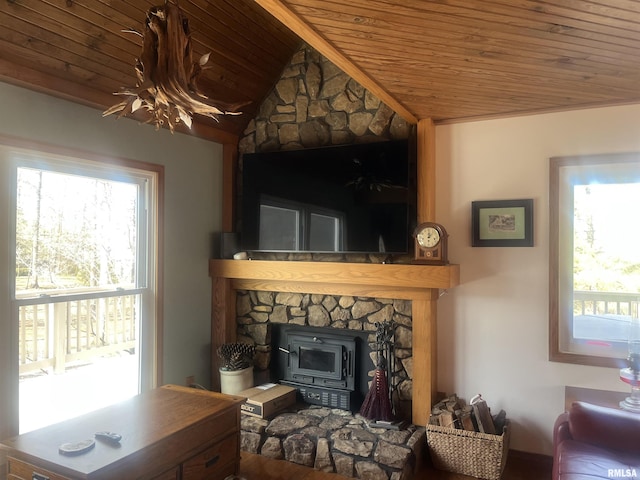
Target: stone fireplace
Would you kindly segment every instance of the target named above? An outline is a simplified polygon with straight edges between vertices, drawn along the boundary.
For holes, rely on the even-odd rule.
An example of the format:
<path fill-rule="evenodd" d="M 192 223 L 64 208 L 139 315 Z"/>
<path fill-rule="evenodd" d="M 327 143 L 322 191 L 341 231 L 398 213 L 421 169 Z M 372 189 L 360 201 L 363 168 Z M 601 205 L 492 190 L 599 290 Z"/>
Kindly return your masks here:
<path fill-rule="evenodd" d="M 362 417 L 343 410 L 314 405 L 299 412 L 286 412 L 270 420 L 242 416 L 242 450 L 291 461 L 325 471 L 332 471 L 347 476 L 380 480 L 404 480 L 410 478 L 425 446 L 425 429 L 435 391 L 436 305 L 440 290 L 456 286 L 459 281 L 459 265 L 433 266 L 367 263 L 245 260 L 210 260 L 209 270 L 212 281 L 212 347 L 237 340 L 239 335 L 250 337 L 256 343 L 264 337 L 264 345 L 258 359 L 265 372 L 273 357 L 270 324 L 304 324 L 326 328 L 341 328 L 369 335 L 377 320 L 394 319 L 398 324 L 395 341 L 399 355 L 397 365 L 405 372 L 394 383 L 399 395 L 403 391 L 413 393 L 410 416 L 412 423 L 406 430 L 388 430 L 370 427 Z M 212 384 L 215 390 L 219 382 L 217 355 L 212 355 Z"/>
<path fill-rule="evenodd" d="M 377 323 L 394 322 L 393 354 L 396 358 L 388 364 L 397 366 L 389 381 L 397 419 L 411 419 L 412 348 L 411 333 L 411 301 L 353 296 L 245 290 L 237 292 L 236 312 L 238 340 L 257 344 L 258 382 L 261 374 L 272 381 L 297 387 L 301 403 L 267 420 L 243 415 L 241 423 L 241 450 L 277 459 L 281 459 L 349 477 L 366 478 L 373 480 L 408 480 L 412 477 L 426 446 L 425 427 L 407 424 L 401 428 L 387 429 L 378 427 L 358 414 L 373 374 L 375 359 Z M 305 348 L 314 353 L 308 360 L 304 360 Z"/>
<path fill-rule="evenodd" d="M 347 411 L 314 405 L 303 411 L 286 413 L 270 420 L 242 416 L 242 449 L 311 466 L 320 470 L 375 480 L 402 480 L 409 478 L 424 444 L 424 426 L 428 419 L 436 385 L 436 305 L 441 290 L 456 286 L 459 281 L 459 265 L 428 266 L 410 265 L 411 258 L 380 258 L 374 255 L 276 254 L 254 255 L 251 261 L 211 260 L 209 267 L 212 280 L 212 352 L 220 345 L 245 337 L 258 345 L 258 369 L 268 381 L 275 352 L 272 344 L 273 325 L 300 325 L 357 332 L 370 344 L 376 321 L 396 321 L 393 386 L 396 409 L 413 424 L 406 430 L 371 429 L 362 418 Z M 296 53 L 240 140 L 238 168 L 242 169 L 242 154 L 403 138 L 418 134 L 417 219 L 426 220 L 433 218 L 433 154 L 424 148 L 433 132 L 432 122 L 422 122 L 415 128 L 311 48 L 304 46 Z M 219 385 L 217 356 L 212 355 L 212 384 L 215 390 Z M 366 382 L 375 363 L 369 354 Z M 242 184 L 237 184 L 234 194 L 239 198 L 242 194 Z"/>
<path fill-rule="evenodd" d="M 367 392 L 376 362 L 375 341 L 376 325 L 385 322 L 394 322 L 393 357 L 388 363 L 394 367 L 389 377 L 389 384 L 392 392 L 393 406 L 399 419 L 410 420 L 413 370 L 411 304 L 410 300 L 301 293 L 258 291 L 238 291 L 236 307 L 238 340 L 256 345 L 256 381 L 279 381 L 287 376 L 280 366 L 288 360 L 280 330 L 289 330 L 293 327 L 306 327 L 315 332 L 325 332 L 329 335 L 344 332 L 359 341 L 358 355 L 354 351 L 353 366 L 358 375 L 350 380 L 356 383 L 349 388 L 346 381 L 342 386 L 338 380 L 334 395 L 340 396 L 342 390 L 353 391 L 353 400 L 343 400 L 342 405 L 333 403 L 323 405 L 330 407 L 344 407 L 346 401 L 348 410 L 358 411 Z M 310 386 L 307 390 L 321 393 L 321 389 Z M 294 378 L 289 378 L 299 387 L 304 381 L 296 382 Z M 312 401 L 308 403 L 324 404 Z M 330 385 L 326 391 L 331 392 Z"/>
<path fill-rule="evenodd" d="M 307 309 L 312 311 L 307 318 L 312 325 L 319 321 L 331 321 L 331 312 L 336 318 L 335 322 L 345 322 L 347 326 L 351 320 L 337 318 L 345 307 L 340 305 L 340 299 L 347 296 L 342 302 L 354 302 L 351 308 L 351 316 L 357 319 L 366 318 L 362 324 L 363 331 L 369 329 L 371 316 L 354 314 L 353 308 L 369 308 L 373 302 L 380 303 L 379 315 L 396 315 L 401 326 L 396 333 L 396 345 L 410 345 L 412 368 L 405 369 L 411 382 L 399 382 L 410 388 L 413 398 L 421 400 L 411 402 L 411 422 L 418 425 L 426 425 L 436 389 L 436 306 L 441 290 L 455 287 L 459 282 L 459 264 L 433 266 L 388 264 L 324 262 L 240 260 L 211 260 L 209 266 L 212 283 L 212 351 L 223 343 L 236 342 L 238 334 L 238 307 L 248 315 L 252 295 L 278 296 L 281 292 L 283 298 L 300 299 L 300 305 L 273 305 L 270 316 L 264 304 L 256 313 L 262 321 L 254 323 L 251 317 L 251 328 L 255 332 L 262 330 L 266 338 L 268 333 L 267 322 L 277 320 L 287 310 L 293 315 L 294 322 L 301 322 L 303 300 L 308 299 Z M 219 389 L 218 358 L 212 354 L 212 386 Z M 238 301 L 238 292 L 251 292 L 248 300 Z M 337 304 L 330 310 L 321 301 L 326 296 L 328 305 Z M 400 358 L 399 364 L 409 366 L 405 358 Z M 410 323 L 411 329 L 404 329 L 402 322 Z M 381 299 L 395 299 L 385 304 Z M 325 318 L 325 310 L 329 320 L 318 320 Z"/>

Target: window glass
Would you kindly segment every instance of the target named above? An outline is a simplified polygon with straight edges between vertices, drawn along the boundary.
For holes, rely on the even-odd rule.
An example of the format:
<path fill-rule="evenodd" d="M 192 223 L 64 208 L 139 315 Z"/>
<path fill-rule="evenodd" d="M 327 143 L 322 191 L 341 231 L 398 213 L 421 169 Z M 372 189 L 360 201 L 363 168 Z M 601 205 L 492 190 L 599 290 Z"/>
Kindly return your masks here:
<path fill-rule="evenodd" d="M 139 186 L 135 183 L 129 183 L 23 167 L 17 170 L 16 243 L 16 292 L 32 294 L 89 287 L 133 287 L 136 283 L 136 266 L 138 219 L 136 214 L 138 209 Z"/>
<path fill-rule="evenodd" d="M 340 237 L 340 222 L 338 217 L 315 213 L 310 213 L 310 224 L 309 247 L 311 251 L 338 251 L 342 248 L 339 241 Z"/>
<path fill-rule="evenodd" d="M 640 238 L 640 219 L 636 211 L 640 201 L 640 156 L 625 154 L 603 156 L 554 158 L 551 162 L 550 216 L 551 226 L 550 267 L 551 274 L 550 305 L 551 359 L 556 360 L 605 366 L 621 366 L 628 353 L 627 342 L 631 320 L 638 317 L 638 302 L 640 298 L 640 250 L 637 243 Z"/>
<path fill-rule="evenodd" d="M 260 225 L 259 248 L 262 250 L 298 250 L 300 239 L 300 212 L 295 209 L 263 204 L 260 207 Z"/>
<path fill-rule="evenodd" d="M 265 196 L 261 199 L 259 225 L 259 249 L 277 251 L 302 251 L 333 252 L 341 250 L 344 242 L 344 217 L 342 213 L 302 203 Z"/>

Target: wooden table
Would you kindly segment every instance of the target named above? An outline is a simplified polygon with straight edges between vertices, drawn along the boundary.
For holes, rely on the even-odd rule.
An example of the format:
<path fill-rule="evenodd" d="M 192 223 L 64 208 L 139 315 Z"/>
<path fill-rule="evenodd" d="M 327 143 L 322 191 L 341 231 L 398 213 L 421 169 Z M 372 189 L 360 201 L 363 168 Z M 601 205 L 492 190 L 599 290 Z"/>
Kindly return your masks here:
<path fill-rule="evenodd" d="M 190 388 L 167 385 L 106 408 L 63 422 L 8 439 L 0 447 L 8 451 L 7 475 L 8 480 L 131 479 L 189 480 L 194 479 L 221 479 L 238 472 L 240 440 L 240 406 L 244 398 Z M 59 453 L 58 446 L 64 443 L 73 443 L 92 438 L 98 431 L 109 431 L 123 435 L 119 447 L 97 440 L 92 450 L 77 456 L 66 456 Z"/>
<path fill-rule="evenodd" d="M 567 411 L 571 408 L 571 404 L 576 401 L 581 401 L 597 405 L 611 408 L 620 409 L 619 403 L 627 397 L 629 396 L 630 392 L 618 392 L 593 389 L 580 387 L 566 386 L 565 389 L 565 411 Z"/>

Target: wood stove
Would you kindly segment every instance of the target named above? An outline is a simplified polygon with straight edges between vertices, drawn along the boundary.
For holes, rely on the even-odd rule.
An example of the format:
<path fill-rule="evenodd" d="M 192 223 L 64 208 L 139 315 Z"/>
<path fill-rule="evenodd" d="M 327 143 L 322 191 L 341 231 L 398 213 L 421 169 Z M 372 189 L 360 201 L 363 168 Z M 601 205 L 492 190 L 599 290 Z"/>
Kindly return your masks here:
<path fill-rule="evenodd" d="M 275 373 L 281 383 L 295 387 L 299 393 L 299 399 L 307 403 L 352 411 L 359 408 L 363 398 L 361 389 L 360 374 L 363 358 L 363 337 L 361 333 L 349 330 L 292 325 L 280 325 L 274 343 L 277 353 L 272 360 L 277 360 L 273 366 Z M 365 352 L 365 359 L 369 360 L 369 356 Z"/>

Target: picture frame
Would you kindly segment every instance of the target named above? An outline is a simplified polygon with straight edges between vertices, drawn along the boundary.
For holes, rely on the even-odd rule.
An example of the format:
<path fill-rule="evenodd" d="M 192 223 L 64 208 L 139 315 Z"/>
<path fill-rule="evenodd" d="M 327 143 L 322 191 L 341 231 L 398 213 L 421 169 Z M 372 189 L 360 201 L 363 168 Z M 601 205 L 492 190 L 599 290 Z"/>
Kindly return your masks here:
<path fill-rule="evenodd" d="M 472 201 L 472 247 L 533 247 L 533 199 L 516 199 L 512 200 Z"/>

